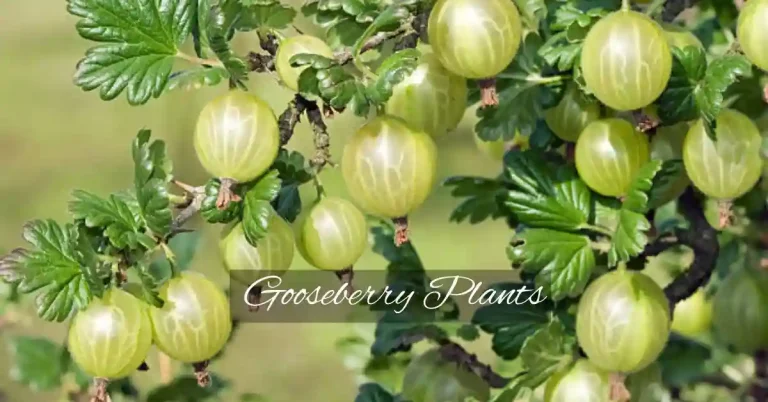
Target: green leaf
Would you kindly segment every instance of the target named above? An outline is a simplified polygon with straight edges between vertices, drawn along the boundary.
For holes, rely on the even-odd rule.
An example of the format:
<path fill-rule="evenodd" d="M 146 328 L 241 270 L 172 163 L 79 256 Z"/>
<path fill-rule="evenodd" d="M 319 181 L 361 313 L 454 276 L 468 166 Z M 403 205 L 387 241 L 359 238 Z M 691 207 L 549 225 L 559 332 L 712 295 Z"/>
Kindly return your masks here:
<path fill-rule="evenodd" d="M 233 28 L 241 28 L 236 23 L 242 19 L 242 9 L 240 4 L 233 1 L 228 1 L 213 10 L 215 10 L 213 20 L 215 23 L 210 25 L 208 34 L 211 49 L 222 63 L 224 68 L 227 72 L 230 82 L 244 88 L 243 81 L 248 80 L 248 66 L 245 60 L 235 54 L 230 46 L 229 41 L 234 33 L 229 31 Z"/>
<path fill-rule="evenodd" d="M 0 266 L 9 265 L 21 278 L 18 289 L 22 293 L 41 291 L 35 299 L 38 316 L 49 321 L 64 321 L 75 311 L 85 308 L 92 298 L 93 293 L 84 274 L 85 270 L 80 268 L 93 263 L 86 260 L 84 253 L 79 248 L 84 246 L 78 240 L 79 233 L 74 225 L 68 224 L 63 227 L 52 220 L 37 220 L 25 224 L 23 238 L 35 248 L 30 250 L 18 249 L 5 258 Z"/>
<path fill-rule="evenodd" d="M 186 91 L 195 90 L 208 86 L 214 86 L 219 84 L 225 78 L 229 76 L 225 69 L 217 67 L 210 68 L 202 67 L 196 67 L 191 69 L 175 72 L 171 74 L 168 86 L 168 91 L 177 90 L 182 90 Z"/>
<path fill-rule="evenodd" d="M 203 49 L 210 46 L 208 31 L 212 23 L 211 0 L 197 0 L 194 4 L 193 2 L 195 16 L 192 23 L 191 30 L 196 54 L 200 57 L 205 58 L 206 56 Z"/>
<path fill-rule="evenodd" d="M 170 279 L 170 275 L 163 275 L 165 272 L 153 271 L 151 265 L 142 264 L 140 263 L 134 267 L 140 281 L 140 287 L 138 292 L 131 292 L 139 299 L 143 300 L 148 304 L 160 308 L 162 307 L 164 303 L 159 294 L 160 288 L 169 277 Z M 154 268 L 158 268 L 156 265 Z"/>
<path fill-rule="evenodd" d="M 740 55 L 726 55 L 715 59 L 707 66 L 706 55 L 703 50 L 695 46 L 689 46 L 683 49 L 673 48 L 673 65 L 671 78 L 665 90 L 656 102 L 661 120 L 668 125 L 701 117 L 704 121 L 709 134 L 714 139 L 715 120 L 723 106 L 723 95 L 731 84 L 737 81 L 740 77 L 752 75 L 752 65 L 747 59 Z"/>
<path fill-rule="evenodd" d="M 385 59 L 375 73 L 379 77 L 369 85 L 368 92 L 369 98 L 376 104 L 385 104 L 391 96 L 394 86 L 401 82 L 411 74 L 418 65 L 421 54 L 419 50 L 415 49 L 404 49 L 394 53 Z"/>
<path fill-rule="evenodd" d="M 152 97 L 159 98 L 167 83 L 179 48 L 189 35 L 193 22 L 194 0 L 68 0 L 67 9 L 70 14 L 80 18 L 76 25 L 78 33 L 84 38 L 99 43 L 87 51 L 85 57 L 79 62 L 74 82 L 87 91 L 100 88 L 101 99 L 112 100 L 126 90 L 128 100 L 132 105 L 144 104 Z"/>
<path fill-rule="evenodd" d="M 289 151 L 284 148 L 281 148 L 272 168 L 275 169 L 279 172 L 279 178 L 282 180 L 284 184 L 289 183 L 303 184 L 312 180 L 312 172 L 305 160 L 304 156 L 300 152 L 294 151 Z"/>
<path fill-rule="evenodd" d="M 581 41 L 574 43 L 569 42 L 567 36 L 567 32 L 560 32 L 551 36 L 542 46 L 539 51 L 539 54 L 549 65 L 554 66 L 561 71 L 567 71 L 573 68 L 582 50 L 582 45 Z"/>
<path fill-rule="evenodd" d="M 550 312 L 553 308 L 551 303 L 544 302 L 536 304 L 529 303 L 516 305 L 509 305 L 493 304 L 483 306 L 476 310 L 472 318 L 472 323 L 479 326 L 484 331 L 493 335 L 492 342 L 492 349 L 500 357 L 507 360 L 512 360 L 518 357 L 525 341 L 532 335 L 550 322 Z M 519 283 L 495 283 L 491 288 L 499 291 L 516 292 L 521 289 L 534 290 Z"/>
<path fill-rule="evenodd" d="M 279 172 L 276 170 L 271 170 L 260 178 L 258 180 L 245 195 L 243 214 L 243 227 L 247 240 L 255 247 L 257 243 L 267 232 L 269 223 L 269 219 L 274 211 L 270 202 L 276 198 L 281 188 L 281 181 L 278 176 Z"/>
<path fill-rule="evenodd" d="M 189 268 L 197 250 L 200 240 L 200 232 L 183 232 L 177 234 L 168 241 L 168 246 L 174 257 L 174 264 L 179 271 L 183 271 Z M 164 255 L 151 262 L 149 269 L 153 276 L 157 277 L 161 273 L 168 277 L 172 271 L 170 262 Z"/>
<path fill-rule="evenodd" d="M 140 131 L 133 145 L 133 157 L 135 168 L 134 180 L 140 215 L 147 228 L 156 236 L 163 237 L 169 233 L 172 221 L 172 216 L 169 196 L 168 195 L 167 184 L 172 178 L 172 164 L 166 153 L 165 143 L 161 140 L 150 141 L 151 131 L 146 129 Z"/>
<path fill-rule="evenodd" d="M 42 392 L 56 389 L 61 386 L 63 375 L 67 373 L 70 362 L 69 354 L 59 345 L 45 338 L 21 336 L 10 338 L 8 344 L 10 356 L 8 361 L 14 363 L 10 370 L 10 376 L 13 380 L 29 387 L 35 392 Z"/>
<path fill-rule="evenodd" d="M 323 56 L 310 54 L 296 54 L 290 60 L 291 65 L 295 67 L 302 66 L 309 66 L 300 75 L 298 80 L 299 92 L 306 94 L 319 95 L 324 101 L 334 109 L 340 111 L 345 109 L 351 103 L 356 114 L 362 116 L 366 115 L 370 106 L 367 96 L 368 91 L 365 85 L 361 82 L 345 68 L 339 65 L 336 61 Z"/>
<path fill-rule="evenodd" d="M 475 341 L 480 337 L 480 333 L 477 327 L 474 325 L 465 324 L 458 328 L 456 332 L 456 335 L 466 341 Z"/>
<path fill-rule="evenodd" d="M 526 369 L 524 384 L 531 388 L 535 388 L 544 383 L 550 376 L 568 366 L 574 359 L 576 342 L 575 337 L 567 333 L 562 323 L 555 319 L 545 327 L 540 329 L 526 340 L 522 348 L 520 355 Z"/>
<path fill-rule="evenodd" d="M 540 21 L 545 19 L 547 16 L 547 6 L 544 0 L 513 0 L 523 18 L 523 22 L 528 29 L 534 31 L 538 31 Z"/>
<path fill-rule="evenodd" d="M 656 175 L 661 169 L 662 165 L 662 161 L 658 160 L 652 160 L 647 163 L 637 172 L 622 204 L 622 208 L 643 214 L 648 211 L 648 193 L 653 185 L 653 181 Z"/>
<path fill-rule="evenodd" d="M 665 384 L 672 386 L 682 386 L 687 384 L 704 374 L 707 365 L 705 364 L 711 357 L 712 353 L 709 347 L 696 341 L 678 335 L 673 333 L 671 336 L 658 360 L 662 368 L 662 376 Z"/>
<path fill-rule="evenodd" d="M 547 229 L 527 229 L 517 235 L 508 251 L 510 259 L 514 264 L 522 265 L 524 271 L 536 273 L 536 286 L 543 286 L 546 292 L 555 300 L 560 300 L 566 297 L 575 297 L 582 293 L 595 266 L 595 256 L 588 236 L 568 233 Z"/>
<path fill-rule="evenodd" d="M 302 203 L 297 183 L 293 183 L 281 188 L 277 198 L 273 204 L 275 211 L 284 219 L 289 222 L 293 223 L 300 213 L 302 208 Z"/>
<path fill-rule="evenodd" d="M 497 180 L 478 177 L 457 176 L 448 178 L 443 182 L 443 186 L 452 187 L 451 195 L 455 197 L 467 197 L 454 210 L 450 217 L 450 221 L 460 223 L 468 219 L 471 224 L 475 224 L 483 221 L 487 219 L 496 219 L 505 215 L 508 211 L 504 204 L 507 194 L 507 190 L 503 183 Z"/>
<path fill-rule="evenodd" d="M 279 30 L 287 28 L 293 21 L 297 13 L 292 7 L 282 4 L 276 1 L 270 2 L 261 2 L 264 4 L 257 4 L 260 2 L 251 2 L 255 4 L 246 4 L 237 22 L 237 29 L 247 31 L 257 29 L 272 29 Z"/>
<path fill-rule="evenodd" d="M 206 387 L 200 387 L 194 375 L 185 375 L 175 378 L 171 383 L 155 388 L 147 395 L 146 402 L 187 402 L 204 401 L 210 398 L 219 397 L 223 391 L 230 387 L 230 382 L 212 373 L 211 385 Z"/>
<path fill-rule="evenodd" d="M 382 387 L 378 384 L 374 383 L 369 383 L 359 386 L 358 394 L 353 402 L 394 402 L 396 401 L 395 397 Z"/>
<path fill-rule="evenodd" d="M 240 217 L 243 211 L 244 202 L 240 201 L 233 201 L 228 204 L 226 208 L 222 210 L 216 206 L 219 194 L 221 183 L 219 179 L 215 178 L 209 180 L 205 187 L 205 197 L 202 202 L 200 212 L 202 217 L 209 223 L 229 223 Z M 238 193 L 239 188 L 235 187 L 235 193 Z"/>
<path fill-rule="evenodd" d="M 513 213 L 519 222 L 532 226 L 566 230 L 577 230 L 587 223 L 591 204 L 591 192 L 572 167 L 559 158 L 551 161 L 545 159 L 545 155 L 536 150 L 521 152 L 509 152 L 505 157 L 505 172 L 514 189 L 507 193 L 506 205 Z"/>
<path fill-rule="evenodd" d="M 654 177 L 652 185 L 647 194 L 648 201 L 647 206 L 648 210 L 655 209 L 661 206 L 663 202 L 667 201 L 670 193 L 670 187 L 677 185 L 682 176 L 686 175 L 685 169 L 682 159 L 665 160 Z"/>
<path fill-rule="evenodd" d="M 646 232 L 652 227 L 647 219 L 643 214 L 622 207 L 617 213 L 617 225 L 614 230 L 614 233 L 611 239 L 611 246 L 608 253 L 608 265 L 612 267 L 619 263 L 628 261 L 633 257 L 638 256 L 643 250 L 648 242 Z"/>
<path fill-rule="evenodd" d="M 530 33 L 525 38 L 517 55 L 508 68 L 497 76 L 496 84 L 499 102 L 498 106 L 479 108 L 476 113 L 480 119 L 474 128 L 482 140 L 489 141 L 501 139 L 512 140 L 517 130 L 523 135 L 530 135 L 535 128 L 536 122 L 543 114 L 543 109 L 555 105 L 562 90 L 562 82 L 545 83 L 547 75 L 550 71 L 545 61 L 538 53 L 542 43 L 541 37 L 534 33 Z"/>
<path fill-rule="evenodd" d="M 81 190 L 75 190 L 72 195 L 73 199 L 69 204 L 69 210 L 75 219 L 83 219 L 87 226 L 93 228 L 100 228 L 113 246 L 119 249 L 137 249 L 141 247 L 148 249 L 155 246 L 155 241 L 144 233 L 145 228 L 139 217 L 137 202 L 130 194 L 112 194 L 106 200 L 91 193 Z"/>

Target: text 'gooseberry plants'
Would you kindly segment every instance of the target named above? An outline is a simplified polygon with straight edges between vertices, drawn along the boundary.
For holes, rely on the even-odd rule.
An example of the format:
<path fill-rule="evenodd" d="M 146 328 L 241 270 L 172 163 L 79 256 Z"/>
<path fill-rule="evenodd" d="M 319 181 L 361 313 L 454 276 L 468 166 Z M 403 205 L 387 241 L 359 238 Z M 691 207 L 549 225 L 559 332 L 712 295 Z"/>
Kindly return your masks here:
<path fill-rule="evenodd" d="M 298 254 L 317 269 L 334 272 L 347 285 L 353 281 L 354 265 L 369 245 L 387 260 L 388 284 L 426 292 L 427 272 L 408 237 L 408 215 L 423 205 L 439 179 L 437 164 L 442 139 L 455 130 L 467 108 L 480 102 L 473 136 L 478 148 L 503 164 L 495 178 L 456 176 L 443 181 L 461 201 L 449 218 L 455 222 L 504 219 L 513 234 L 506 250 L 515 271 L 497 289 L 542 288 L 548 299 L 536 305 L 488 305 L 477 310 L 469 324 L 459 325 L 457 309 L 429 313 L 382 311 L 374 333 L 344 340 L 364 343 L 369 352 L 354 357 L 365 360 L 357 401 L 661 401 L 687 392 L 694 401 L 719 395 L 768 401 L 768 287 L 765 127 L 755 124 L 767 114 L 768 0 L 749 0 L 741 11 L 732 3 L 701 2 L 692 17 L 676 18 L 691 2 L 676 0 L 631 3 L 625 0 L 436 0 L 307 0 L 299 10 L 322 30 L 322 38 L 306 34 L 293 25 L 299 11 L 277 0 L 67 0 L 80 36 L 94 43 L 77 66 L 74 83 L 108 101 L 124 96 L 133 105 L 144 105 L 168 91 L 229 85 L 200 111 L 192 138 L 199 163 L 213 178 L 198 187 L 175 178 L 164 144 L 142 129 L 133 144 L 134 186 L 106 197 L 77 189 L 69 205 L 73 221 L 32 220 L 22 235 L 29 244 L 0 259 L 0 272 L 9 284 L 0 310 L 32 292 L 40 318 L 72 323 L 64 346 L 43 339 L 16 337 L 13 342 L 19 380 L 39 389 L 57 388 L 74 372 L 74 398 L 89 393 L 96 402 L 118 397 L 136 400 L 260 400 L 258 395 L 227 395 L 227 380 L 208 374 L 207 366 L 221 356 L 235 329 L 225 292 L 203 275 L 186 271 L 197 244 L 187 225 L 198 214 L 206 223 L 224 225 L 218 248 L 233 280 L 250 283 L 266 275 L 284 275 Z M 155 370 L 144 362 L 152 344 L 167 357 L 194 366 L 194 375 L 183 373 L 141 396 L 129 380 L 136 370 Z M 338 159 L 329 154 L 331 137 L 326 120 L 349 109 L 361 119 Z M 273 111 L 266 94 L 248 86 L 249 74 L 268 73 L 296 95 L 283 110 Z M 481 331 L 488 333 L 499 361 L 514 364 L 484 363 L 458 343 L 477 340 Z M 286 147 L 303 116 L 312 127 L 314 152 L 307 157 Z M 326 192 L 318 174 L 339 164 L 351 201 Z M 58 351 L 63 358 L 44 381 L 36 377 L 34 349 Z M 235 48 L 233 38 L 251 33 L 260 39 L 260 50 Z M 421 340 L 437 346 L 412 359 L 410 348 Z M 301 185 L 315 186 L 316 199 L 301 200 Z"/>

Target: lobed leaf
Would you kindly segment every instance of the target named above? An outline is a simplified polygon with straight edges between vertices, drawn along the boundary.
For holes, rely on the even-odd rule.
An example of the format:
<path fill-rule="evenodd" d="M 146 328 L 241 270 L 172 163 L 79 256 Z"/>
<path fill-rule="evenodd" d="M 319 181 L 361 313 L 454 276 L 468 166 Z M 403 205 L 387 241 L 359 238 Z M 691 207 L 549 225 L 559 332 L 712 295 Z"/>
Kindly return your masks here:
<path fill-rule="evenodd" d="M 137 200 L 138 200 L 140 218 L 154 236 L 163 237 L 170 232 L 172 220 L 171 206 L 167 188 L 167 184 L 172 178 L 172 164 L 166 153 L 165 143 L 161 139 L 150 142 L 151 130 L 140 130 L 133 144 L 133 157 L 135 168 L 134 180 Z"/>
<path fill-rule="evenodd" d="M 219 84 L 223 79 L 228 77 L 229 75 L 225 69 L 217 67 L 210 68 L 202 67 L 198 67 L 172 73 L 169 79 L 168 91 L 177 90 L 196 90 L 208 86 L 214 86 Z"/>
<path fill-rule="evenodd" d="M 106 199 L 82 190 L 75 190 L 72 195 L 73 199 L 69 204 L 69 210 L 75 219 L 82 219 L 87 227 L 102 229 L 104 234 L 113 246 L 119 249 L 126 249 L 133 250 L 141 248 L 148 249 L 154 247 L 155 241 L 145 233 L 145 226 L 140 220 L 137 200 L 131 194 L 112 194 Z"/>
<path fill-rule="evenodd" d="M 521 351 L 521 358 L 527 370 L 524 381 L 525 385 L 531 388 L 535 388 L 542 384 L 555 373 L 565 368 L 574 360 L 576 342 L 575 337 L 567 333 L 565 328 L 559 320 L 554 320 L 546 326 L 540 329 L 526 340 Z"/>
<path fill-rule="evenodd" d="M 651 160 L 644 165 L 636 174 L 623 202 L 622 208 L 643 214 L 647 212 L 649 199 L 648 194 L 652 187 L 654 179 L 662 167 L 662 161 L 658 160 Z"/>
<path fill-rule="evenodd" d="M 578 176 L 572 166 L 567 165 L 560 159 L 550 161 L 545 159 L 546 154 L 536 150 L 521 152 L 509 152 L 505 157 L 505 174 L 513 189 L 507 193 L 505 202 L 519 222 L 530 226 L 566 230 L 577 230 L 587 223 L 591 207 L 591 193 L 587 186 Z"/>
<path fill-rule="evenodd" d="M 420 51 L 416 49 L 403 49 L 392 54 L 383 61 L 376 73 L 378 77 L 368 88 L 368 97 L 373 103 L 378 105 L 386 103 L 392 95 L 393 88 L 411 74 L 419 64 L 419 59 L 421 55 Z"/>
<path fill-rule="evenodd" d="M 79 62 L 75 76 L 75 83 L 87 91 L 100 88 L 101 99 L 112 100 L 125 91 L 130 105 L 145 104 L 151 98 L 160 96 L 167 84 L 179 48 L 190 33 L 196 3 L 192 0 L 68 0 L 67 9 L 70 14 L 80 18 L 76 25 L 78 33 L 84 38 L 99 43 L 87 51 L 85 57 Z"/>
<path fill-rule="evenodd" d="M 611 238 L 611 245 L 608 254 L 608 264 L 611 268 L 621 262 L 627 262 L 632 258 L 638 256 L 644 249 L 648 242 L 648 238 L 645 233 L 652 227 L 644 214 L 624 208 L 622 208 L 616 212 L 617 214 L 616 220 L 617 225 Z"/>
<path fill-rule="evenodd" d="M 452 187 L 451 195 L 455 197 L 467 197 L 454 210 L 451 214 L 450 221 L 460 223 L 468 219 L 471 224 L 475 224 L 483 221 L 487 219 L 496 219 L 503 216 L 508 213 L 507 209 L 504 203 L 506 196 L 507 190 L 504 184 L 499 180 L 476 177 L 457 176 L 448 178 L 443 182 L 443 186 Z"/>
<path fill-rule="evenodd" d="M 205 197 L 202 202 L 200 212 L 201 216 L 209 223 L 229 223 L 239 218 L 243 213 L 244 203 L 241 201 L 231 201 L 224 210 L 220 209 L 216 205 L 218 200 L 221 183 L 219 179 L 214 178 L 209 180 L 205 187 Z M 238 193 L 241 188 L 235 187 L 235 192 Z"/>
<path fill-rule="evenodd" d="M 279 179 L 277 170 L 272 170 L 267 173 L 258 179 L 245 195 L 243 211 L 243 218 L 242 222 L 245 235 L 248 241 L 255 247 L 260 239 L 266 235 L 269 225 L 269 220 L 274 211 L 270 203 L 277 197 L 281 187 L 281 180 Z"/>
<path fill-rule="evenodd" d="M 548 229 L 528 228 L 516 236 L 508 250 L 508 256 L 513 263 L 521 265 L 526 272 L 536 273 L 536 286 L 543 286 L 546 292 L 556 301 L 568 297 L 575 297 L 582 293 L 596 265 L 595 257 L 589 237 L 583 235 L 568 233 Z"/>

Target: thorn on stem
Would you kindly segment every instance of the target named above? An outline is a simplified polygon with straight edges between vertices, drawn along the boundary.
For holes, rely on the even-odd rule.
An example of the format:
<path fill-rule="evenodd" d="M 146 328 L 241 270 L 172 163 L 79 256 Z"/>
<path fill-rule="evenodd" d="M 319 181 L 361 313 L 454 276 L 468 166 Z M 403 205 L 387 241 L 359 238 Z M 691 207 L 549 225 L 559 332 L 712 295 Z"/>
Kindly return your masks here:
<path fill-rule="evenodd" d="M 354 275 L 353 266 L 348 267 L 343 269 L 335 272 L 336 276 L 343 285 L 346 285 L 345 292 L 347 296 L 351 295 L 354 291 L 353 282 Z"/>
<path fill-rule="evenodd" d="M 211 378 L 210 374 L 207 369 L 209 363 L 207 360 L 203 362 L 193 363 L 194 372 L 199 386 L 204 388 L 210 386 L 211 382 Z"/>
<path fill-rule="evenodd" d="M 221 182 L 218 195 L 216 202 L 216 207 L 220 210 L 224 210 L 228 207 L 231 202 L 238 202 L 242 200 L 242 198 L 234 192 L 233 188 L 237 183 L 234 179 L 226 178 L 221 178 L 220 181 Z"/>
<path fill-rule="evenodd" d="M 408 219 L 404 216 L 405 217 L 394 218 L 393 221 L 395 228 L 394 242 L 397 247 L 401 246 L 409 241 L 409 230 Z"/>
<path fill-rule="evenodd" d="M 255 286 L 249 289 L 248 298 L 248 311 L 254 313 L 258 312 L 260 308 L 259 304 L 261 300 L 262 290 L 262 286 Z"/>
<path fill-rule="evenodd" d="M 101 378 L 95 378 L 93 381 L 92 386 L 90 402 L 111 402 L 111 399 L 108 394 L 107 389 L 109 382 L 107 379 Z"/>
<path fill-rule="evenodd" d="M 499 104 L 498 96 L 496 90 L 496 78 L 489 78 L 477 81 L 481 91 L 481 107 L 495 106 Z"/>
<path fill-rule="evenodd" d="M 621 374 L 617 373 L 612 373 L 609 380 L 610 382 L 610 400 L 617 402 L 627 402 L 631 399 L 631 395 L 625 384 L 625 376 Z"/>

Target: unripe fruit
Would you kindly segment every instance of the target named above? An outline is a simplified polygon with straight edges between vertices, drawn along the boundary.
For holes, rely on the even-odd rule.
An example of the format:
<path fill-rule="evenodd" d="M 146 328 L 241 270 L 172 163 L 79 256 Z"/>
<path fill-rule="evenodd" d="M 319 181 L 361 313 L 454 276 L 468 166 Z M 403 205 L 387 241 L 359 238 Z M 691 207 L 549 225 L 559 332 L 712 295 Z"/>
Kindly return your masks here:
<path fill-rule="evenodd" d="M 707 196 L 720 200 L 731 200 L 746 194 L 759 180 L 764 165 L 760 155 L 761 137 L 757 128 L 747 116 L 737 111 L 727 109 L 721 111 L 716 120 L 716 141 L 712 140 L 707 134 L 702 120 L 698 120 L 690 129 L 685 139 L 683 150 L 684 164 L 689 177 L 695 186 Z"/>
<path fill-rule="evenodd" d="M 682 160 L 683 156 L 683 145 L 689 126 L 685 123 L 679 123 L 673 126 L 665 126 L 658 128 L 650 144 L 650 155 L 651 159 L 664 161 L 673 160 Z M 662 205 L 679 197 L 690 184 L 690 180 L 685 172 L 683 166 L 683 172 L 674 181 L 667 186 L 664 194 L 656 201 L 655 205 Z"/>
<path fill-rule="evenodd" d="M 663 382 L 661 366 L 657 363 L 653 363 L 644 369 L 629 376 L 625 379 L 625 384 L 631 396 L 630 402 L 661 402 L 670 400 L 668 392 L 665 388 Z"/>
<path fill-rule="evenodd" d="M 324 197 L 307 211 L 298 219 L 296 238 L 299 250 L 303 257 L 312 265 L 323 270 L 337 271 L 353 265 L 368 247 L 368 229 L 365 217 L 353 204 L 346 200 L 334 197 Z"/>
<path fill-rule="evenodd" d="M 87 308 L 76 315 L 68 334 L 68 348 L 72 358 L 83 371 L 94 377 L 117 379 L 130 375 L 139 367 L 146 357 L 152 342 L 152 327 L 146 310 L 147 306 L 130 294 L 116 287 L 105 292 L 101 299 L 94 299 Z"/>
<path fill-rule="evenodd" d="M 708 331 L 712 323 L 713 306 L 711 301 L 707 299 L 705 292 L 703 290 L 699 290 L 690 297 L 676 304 L 671 327 L 673 331 L 689 337 L 694 337 L 699 335 Z"/>
<path fill-rule="evenodd" d="M 546 384 L 544 398 L 544 402 L 571 402 L 575 401 L 584 402 L 610 402 L 610 394 L 611 390 L 610 379 L 610 374 L 594 365 L 588 359 L 580 359 L 572 366 L 570 366 L 550 377 Z"/>
<path fill-rule="evenodd" d="M 739 14 L 739 18 L 737 24 L 737 37 L 742 50 L 749 60 L 760 68 L 764 70 L 768 71 L 768 22 L 768 0 L 749 0 L 745 5 Z"/>
<path fill-rule="evenodd" d="M 468 398 L 474 398 L 479 401 L 488 401 L 490 397 L 490 388 L 484 380 L 472 372 L 454 362 L 445 361 L 441 356 L 439 349 L 433 349 L 415 358 L 406 370 L 402 388 L 402 397 L 411 402 L 463 402 Z"/>
<path fill-rule="evenodd" d="M 520 15 L 514 3 L 507 0 L 485 0 L 480 2 L 472 0 L 438 0 L 431 11 L 428 23 L 429 42 L 443 66 L 454 73 L 467 78 L 477 79 L 494 77 L 501 72 L 511 63 L 519 48 L 522 36 L 522 25 Z"/>
<path fill-rule="evenodd" d="M 245 182 L 256 178 L 265 172 L 276 158 L 280 144 L 279 131 L 276 117 L 269 105 L 257 97 L 239 90 L 230 90 L 229 92 L 210 101 L 199 115 L 195 132 L 194 143 L 198 158 L 205 169 L 212 175 L 216 177 L 233 179 L 239 182 Z"/>
<path fill-rule="evenodd" d="M 554 107 L 545 111 L 545 122 L 555 135 L 564 141 L 575 142 L 585 127 L 590 123 L 596 120 L 600 117 L 600 107 L 598 103 L 590 101 L 581 94 L 579 89 L 574 85 L 570 85 L 567 89 L 561 101 Z"/>
<path fill-rule="evenodd" d="M 610 118 L 596 121 L 588 125 L 583 131 L 577 142 L 575 152 L 575 161 L 578 174 L 591 189 L 603 195 L 616 197 L 625 195 L 632 183 L 638 170 L 649 160 L 649 146 L 647 136 L 639 132 L 627 121 L 615 118 Z"/>
<path fill-rule="evenodd" d="M 667 342 L 670 331 L 670 313 L 667 299 L 662 290 L 651 278 L 639 272 L 618 269 L 605 274 L 590 284 L 582 296 L 578 306 L 576 321 L 577 340 L 591 362 L 602 369 L 610 372 L 631 373 L 641 370 L 656 360 Z"/>
<path fill-rule="evenodd" d="M 747 266 L 730 274 L 718 289 L 713 301 L 713 318 L 714 332 L 718 340 L 734 348 L 741 353 L 751 354 L 757 350 L 768 347 L 768 272 L 751 268 Z"/>
<path fill-rule="evenodd" d="M 280 42 L 276 56 L 275 61 L 276 70 L 280 79 L 286 87 L 295 92 L 299 92 L 298 82 L 299 76 L 308 66 L 294 67 L 290 66 L 290 60 L 294 55 L 305 53 L 310 54 L 314 54 L 330 58 L 334 57 L 333 51 L 325 42 L 318 38 L 310 35 L 298 35 L 286 39 Z"/>
<path fill-rule="evenodd" d="M 341 164 L 344 180 L 352 198 L 365 212 L 389 218 L 396 218 L 405 216 L 423 203 L 431 191 L 435 180 L 436 172 L 437 153 L 435 143 L 428 134 L 411 129 L 402 119 L 386 115 L 376 117 L 360 128 L 347 143 L 344 149 Z"/>
<path fill-rule="evenodd" d="M 155 344 L 159 349 L 173 359 L 186 363 L 194 363 L 206 361 L 216 355 L 228 341 L 232 328 L 228 299 L 218 286 L 199 273 L 185 271 L 178 277 L 172 278 L 159 290 L 160 298 L 165 301 L 163 308 L 150 307 L 150 316 L 153 327 L 153 336 Z"/>
<path fill-rule="evenodd" d="M 643 108 L 657 99 L 664 90 L 671 75 L 672 61 L 671 52 L 663 31 L 658 24 L 643 14 L 634 11 L 623 10 L 612 13 L 601 19 L 591 28 L 584 41 L 581 59 L 581 66 L 586 85 L 603 104 L 616 110 L 625 111 Z"/>
<path fill-rule="evenodd" d="M 224 259 L 224 263 L 232 278 L 243 284 L 249 285 L 259 279 L 269 276 L 281 276 L 290 268 L 294 255 L 294 243 L 293 232 L 289 224 L 282 219 L 277 213 L 273 212 L 270 217 L 267 233 L 258 241 L 255 247 L 250 244 L 246 238 L 242 224 L 239 223 L 225 231 L 220 242 L 220 248 Z"/>
<path fill-rule="evenodd" d="M 408 125 L 414 129 L 425 132 L 433 136 L 439 136 L 451 130 L 455 129 L 463 117 L 467 102 L 467 84 L 466 79 L 452 73 L 442 66 L 436 56 L 427 48 L 422 50 L 421 62 L 412 73 L 394 87 L 392 95 L 386 103 L 385 110 L 387 114 L 402 118 Z M 387 68 L 383 64 L 380 69 Z"/>

